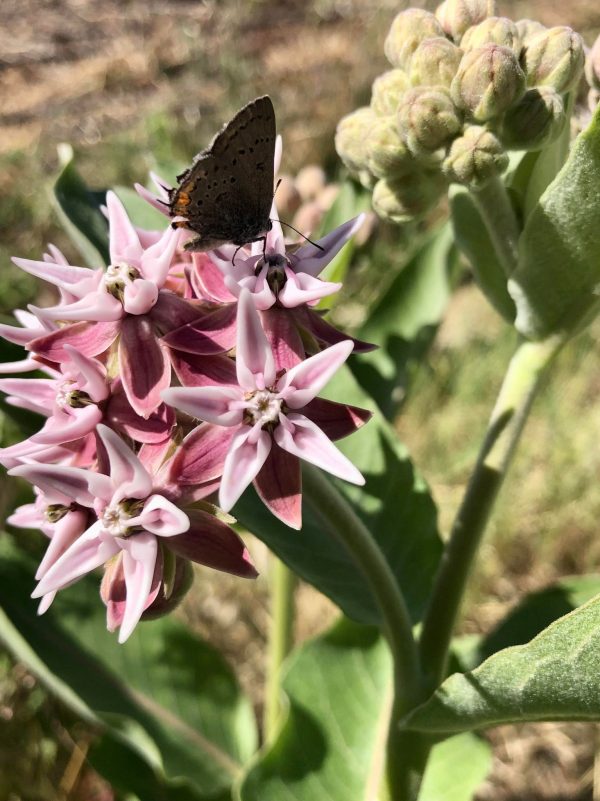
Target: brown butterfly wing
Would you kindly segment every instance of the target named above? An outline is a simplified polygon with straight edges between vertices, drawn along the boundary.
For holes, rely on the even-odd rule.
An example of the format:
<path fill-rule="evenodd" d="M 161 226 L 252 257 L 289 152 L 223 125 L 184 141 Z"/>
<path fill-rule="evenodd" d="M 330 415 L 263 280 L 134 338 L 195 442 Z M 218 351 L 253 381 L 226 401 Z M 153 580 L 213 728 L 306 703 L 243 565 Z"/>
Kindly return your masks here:
<path fill-rule="evenodd" d="M 270 227 L 269 216 L 273 195 L 274 167 L 274 154 L 276 131 L 274 109 L 269 96 L 262 96 L 247 104 L 218 133 L 207 150 L 200 153 L 190 168 L 179 177 L 179 185 L 170 195 L 170 215 L 184 217 L 184 225 L 199 235 L 185 247 L 195 250 L 206 250 L 227 242 L 241 245 L 261 237 Z"/>

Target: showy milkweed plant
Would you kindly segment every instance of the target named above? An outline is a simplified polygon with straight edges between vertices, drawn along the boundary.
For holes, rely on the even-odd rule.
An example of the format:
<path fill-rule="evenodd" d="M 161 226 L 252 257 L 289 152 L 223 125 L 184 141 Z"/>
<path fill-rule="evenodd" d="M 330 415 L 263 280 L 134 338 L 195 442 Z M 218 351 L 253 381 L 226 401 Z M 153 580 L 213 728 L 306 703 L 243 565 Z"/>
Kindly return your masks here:
<path fill-rule="evenodd" d="M 23 427 L 23 437 L 0 449 L 0 462 L 30 493 L 7 519 L 9 527 L 40 530 L 48 541 L 39 565 L 4 537 L 0 565 L 0 638 L 44 684 L 88 724 L 94 735 L 88 760 L 121 792 L 145 801 L 414 801 L 469 801 L 490 768 L 490 748 L 475 732 L 497 724 L 534 720 L 600 720 L 600 595 L 550 623 L 542 603 L 531 609 L 524 642 L 518 611 L 503 623 L 503 636 L 469 644 L 455 637 L 461 604 L 487 523 L 540 384 L 561 348 L 593 319 L 600 307 L 600 39 L 590 50 L 571 28 L 497 16 L 493 0 L 445 0 L 435 11 L 403 10 L 393 21 L 383 48 L 391 68 L 374 81 L 370 104 L 346 114 L 337 127 L 336 149 L 350 176 L 319 233 L 291 242 L 284 234 L 274 202 L 266 241 L 193 254 L 183 247 L 193 233 L 170 224 L 168 187 L 99 194 L 89 192 L 69 160 L 58 179 L 57 197 L 82 256 L 74 265 L 52 244 L 39 260 L 14 258 L 16 266 L 56 288 L 55 303 L 15 311 L 15 322 L 0 324 L 0 337 L 24 349 L 17 360 L 3 363 L 0 388 Z M 411 352 L 424 354 L 423 332 L 439 319 L 461 264 L 467 264 L 483 294 L 519 338 L 449 537 L 438 534 L 434 502 L 392 427 L 408 365 L 399 341 L 420 342 Z M 272 550 L 272 618 L 262 727 L 223 658 L 171 615 L 193 583 L 193 563 L 248 581 L 258 576 L 248 533 Z M 355 236 L 365 223 L 365 197 L 381 220 L 417 232 L 448 203 L 450 218 L 412 248 L 411 260 L 382 287 L 360 330 L 347 333 L 329 315 L 356 252 Z M 292 649 L 295 576 L 312 584 L 338 606 L 342 614 L 330 631 Z M 338 217 L 351 204 L 357 213 Z"/>

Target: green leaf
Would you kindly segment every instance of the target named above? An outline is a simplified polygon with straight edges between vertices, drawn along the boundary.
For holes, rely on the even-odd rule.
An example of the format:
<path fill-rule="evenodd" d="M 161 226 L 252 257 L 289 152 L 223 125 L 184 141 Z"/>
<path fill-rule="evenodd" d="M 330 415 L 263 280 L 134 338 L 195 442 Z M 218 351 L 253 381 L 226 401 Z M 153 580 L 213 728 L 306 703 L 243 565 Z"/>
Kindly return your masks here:
<path fill-rule="evenodd" d="M 362 429 L 336 444 L 361 471 L 367 480 L 364 488 L 331 479 L 323 472 L 323 481 L 332 480 L 361 517 L 381 547 L 404 592 L 414 620 L 418 620 L 425 606 L 441 551 L 441 545 L 436 526 L 436 510 L 425 483 L 415 472 L 407 453 L 395 434 L 357 385 L 348 369 L 342 369 L 322 394 L 331 399 L 374 409 L 374 416 Z M 304 498 L 302 531 L 297 532 L 280 523 L 259 500 L 254 491 L 249 489 L 235 506 L 233 513 L 246 528 L 266 543 L 291 569 L 334 601 L 350 617 L 362 623 L 380 625 L 379 611 L 369 586 L 344 546 L 333 532 L 323 528 L 322 518 Z"/>
<path fill-rule="evenodd" d="M 381 752 L 388 723 L 390 695 L 391 661 L 387 645 L 375 629 L 361 626 L 342 619 L 332 630 L 304 646 L 292 655 L 282 686 L 289 699 L 289 712 L 277 739 L 259 758 L 244 780 L 239 796 L 242 801 L 360 801 L 375 799 L 383 765 Z"/>
<path fill-rule="evenodd" d="M 60 145 L 59 152 L 62 168 L 54 186 L 54 200 L 62 224 L 85 260 L 90 267 L 102 267 L 109 263 L 108 240 L 108 223 L 100 208 L 105 202 L 105 191 L 95 192 L 88 189 L 75 167 L 72 147 L 65 145 Z"/>
<path fill-rule="evenodd" d="M 369 311 L 366 322 L 358 333 L 358 337 L 379 346 L 377 351 L 356 357 L 351 363 L 351 368 L 357 380 L 376 402 L 387 419 L 393 420 L 405 396 L 411 375 L 427 353 L 443 315 L 458 274 L 458 256 L 453 244 L 449 226 L 443 226 L 425 243 L 395 278 L 377 302 Z"/>
<path fill-rule="evenodd" d="M 135 772 L 145 792 L 137 784 L 126 789 L 148 798 L 147 783 L 165 787 L 175 780 L 198 801 L 218 799 L 231 784 L 256 748 L 256 729 L 250 704 L 241 696 L 237 683 L 220 655 L 171 618 L 140 624 L 126 645 L 119 646 L 114 635 L 106 632 L 104 607 L 98 596 L 98 580 L 91 576 L 59 594 L 50 612 L 40 618 L 36 613 L 36 604 L 27 596 L 33 583 L 33 568 L 3 537 L 0 562 L 0 602 L 3 612 L 0 628 L 0 638 L 17 659 L 24 661 L 49 690 L 84 719 L 101 727 L 108 739 L 98 746 L 99 764 L 104 764 L 100 756 L 124 744 L 146 768 Z M 129 752 L 123 759 L 133 758 Z"/>
<path fill-rule="evenodd" d="M 543 194 L 527 220 L 525 228 L 520 240 L 519 263 L 509 282 L 509 290 L 517 306 L 516 328 L 525 336 L 532 339 L 541 339 L 554 334 L 571 334 L 596 312 L 598 304 L 598 286 L 600 282 L 600 238 L 598 234 L 598 221 L 600 214 L 598 187 L 600 180 L 600 107 L 589 126 L 577 139 L 566 164 Z"/>
<path fill-rule="evenodd" d="M 474 794 L 489 772 L 492 764 L 492 751 L 488 743 L 472 733 L 463 733 L 450 738 L 434 746 L 424 774 L 423 782 L 419 794 L 419 801 L 472 801 Z"/>
<path fill-rule="evenodd" d="M 600 720 L 600 678 L 598 670 L 598 655 L 600 647 L 600 598 L 596 597 L 576 610 L 557 620 L 527 644 L 508 648 L 494 654 L 475 670 L 450 676 L 426 703 L 409 715 L 405 722 L 406 727 L 430 733 L 445 734 L 513 722 L 561 720 Z"/>
<path fill-rule="evenodd" d="M 457 245 L 465 255 L 471 265 L 476 282 L 494 309 L 506 320 L 512 324 L 516 314 L 515 305 L 508 292 L 505 272 L 497 257 L 495 248 L 490 238 L 487 227 L 476 204 L 468 190 L 455 184 L 450 191 L 450 203 L 453 227 Z"/>

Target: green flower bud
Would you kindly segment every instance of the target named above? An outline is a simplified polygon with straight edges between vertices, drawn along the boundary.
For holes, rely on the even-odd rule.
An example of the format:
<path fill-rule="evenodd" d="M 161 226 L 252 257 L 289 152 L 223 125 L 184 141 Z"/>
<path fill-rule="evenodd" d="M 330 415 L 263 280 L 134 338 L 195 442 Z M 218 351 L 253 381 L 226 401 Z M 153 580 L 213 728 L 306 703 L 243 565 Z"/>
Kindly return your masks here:
<path fill-rule="evenodd" d="M 417 168 L 414 159 L 407 149 L 399 134 L 395 116 L 383 118 L 377 118 L 370 129 L 367 147 L 368 166 L 371 173 L 378 178 L 391 177 L 398 178 L 411 173 Z"/>
<path fill-rule="evenodd" d="M 462 51 L 445 37 L 435 37 L 423 41 L 416 49 L 411 60 L 410 69 L 410 82 L 415 86 L 441 86 L 449 88 L 452 81 L 458 69 L 462 56 Z"/>
<path fill-rule="evenodd" d="M 512 149 L 537 150 L 558 136 L 566 120 L 564 105 L 561 95 L 551 87 L 540 87 L 527 91 L 518 103 L 510 108 L 506 113 L 502 121 L 500 137 L 506 147 Z"/>
<path fill-rule="evenodd" d="M 408 68 L 413 54 L 420 43 L 427 38 L 444 36 L 444 31 L 434 15 L 429 12 L 420 9 L 410 8 L 397 15 L 393 21 L 384 44 L 384 53 L 394 67 Z"/>
<path fill-rule="evenodd" d="M 535 20 L 525 18 L 517 21 L 516 26 L 522 46 L 526 46 L 532 37 L 547 29 L 543 24 Z"/>
<path fill-rule="evenodd" d="M 523 62 L 529 86 L 551 86 L 561 93 L 568 91 L 576 85 L 580 79 L 584 66 L 585 56 L 582 38 L 571 29 L 565 26 L 558 26 L 538 33 L 530 39 L 524 51 Z"/>
<path fill-rule="evenodd" d="M 416 87 L 406 93 L 398 110 L 398 129 L 408 148 L 416 156 L 431 156 L 436 151 L 446 145 L 462 128 L 462 119 L 450 97 L 449 92 L 441 87 L 434 88 Z"/>
<path fill-rule="evenodd" d="M 443 164 L 443 171 L 449 180 L 463 184 L 476 187 L 484 184 L 491 178 L 502 173 L 507 168 L 509 160 L 508 156 L 497 137 L 485 128 L 480 126 L 470 126 L 465 129 L 463 136 L 454 140 L 449 153 Z"/>
<path fill-rule="evenodd" d="M 450 36 L 458 43 L 463 35 L 468 29 L 496 13 L 495 0 L 445 0 L 437 9 L 435 14 L 446 34 Z"/>
<path fill-rule="evenodd" d="M 366 143 L 371 125 L 375 119 L 375 115 L 370 107 L 362 107 L 341 119 L 338 124 L 335 137 L 335 146 L 338 154 L 348 169 L 357 174 L 366 169 L 367 163 Z"/>
<path fill-rule="evenodd" d="M 375 79 L 372 88 L 371 107 L 375 114 L 383 117 L 391 115 L 396 113 L 398 106 L 403 95 L 410 85 L 407 74 L 402 69 L 395 69 L 386 72 Z"/>
<path fill-rule="evenodd" d="M 461 49 L 465 52 L 487 44 L 497 44 L 507 47 L 512 50 L 518 59 L 522 50 L 521 42 L 516 25 L 509 19 L 502 17 L 491 17 L 467 30 L 461 40 Z"/>
<path fill-rule="evenodd" d="M 420 173 L 414 175 L 411 179 L 395 180 L 382 179 L 377 182 L 373 191 L 372 201 L 373 209 L 380 218 L 392 223 L 406 223 L 422 216 L 430 210 L 439 199 L 445 186 L 439 175 Z"/>
<path fill-rule="evenodd" d="M 600 35 L 594 43 L 588 54 L 586 61 L 585 70 L 586 77 L 589 84 L 592 89 L 600 90 Z"/>
<path fill-rule="evenodd" d="M 457 106 L 464 109 L 477 121 L 483 122 L 498 116 L 518 100 L 525 90 L 525 76 L 513 51 L 506 47 L 494 44 L 486 44 L 464 54 L 458 72 L 451 85 L 452 98 Z"/>

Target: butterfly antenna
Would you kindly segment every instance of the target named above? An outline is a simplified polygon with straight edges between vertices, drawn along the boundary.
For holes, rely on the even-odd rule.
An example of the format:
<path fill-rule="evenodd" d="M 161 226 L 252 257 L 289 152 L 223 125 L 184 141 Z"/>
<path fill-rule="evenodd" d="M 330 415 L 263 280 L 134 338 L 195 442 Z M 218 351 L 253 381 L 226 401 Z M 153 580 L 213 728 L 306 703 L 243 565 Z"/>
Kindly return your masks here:
<path fill-rule="evenodd" d="M 272 222 L 275 221 L 279 222 L 282 225 L 284 225 L 294 231 L 302 237 L 309 243 L 320 250 L 320 251 L 324 251 L 324 248 L 315 242 L 305 235 L 300 231 L 290 224 L 280 220 L 272 220 Z"/>

